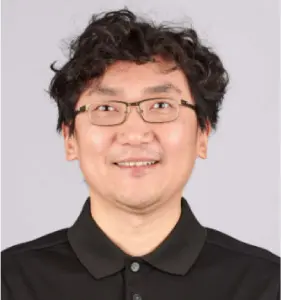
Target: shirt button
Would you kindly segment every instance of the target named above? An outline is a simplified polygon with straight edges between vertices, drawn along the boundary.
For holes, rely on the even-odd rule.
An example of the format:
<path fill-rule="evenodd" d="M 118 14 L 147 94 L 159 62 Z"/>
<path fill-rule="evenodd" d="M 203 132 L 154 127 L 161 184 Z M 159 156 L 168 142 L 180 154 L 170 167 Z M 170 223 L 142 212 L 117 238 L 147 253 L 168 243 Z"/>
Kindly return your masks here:
<path fill-rule="evenodd" d="M 138 262 L 134 262 L 131 264 L 131 268 L 132 272 L 138 272 L 140 268 L 140 264 Z M 139 299 L 133 299 L 136 300 L 141 300 Z"/>
<path fill-rule="evenodd" d="M 133 300 L 142 300 L 142 297 L 138 294 L 134 294 L 133 296 Z"/>

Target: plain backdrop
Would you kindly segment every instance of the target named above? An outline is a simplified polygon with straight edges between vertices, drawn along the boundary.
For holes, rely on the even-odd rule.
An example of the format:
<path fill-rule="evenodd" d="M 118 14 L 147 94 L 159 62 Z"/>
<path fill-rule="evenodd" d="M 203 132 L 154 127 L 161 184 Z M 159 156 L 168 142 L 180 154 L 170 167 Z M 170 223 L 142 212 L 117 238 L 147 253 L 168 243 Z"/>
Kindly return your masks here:
<path fill-rule="evenodd" d="M 231 81 L 222 111 L 218 129 L 210 138 L 208 160 L 198 161 L 191 179 L 186 186 L 184 194 L 201 224 L 217 229 L 245 242 L 264 248 L 280 255 L 278 226 L 279 210 L 278 204 L 280 176 L 278 117 L 279 69 L 280 36 L 279 31 L 278 0 L 212 0 L 136 1 L 50 0 L 46 1 L 30 0 L 4 0 L 2 4 L 2 249 L 18 243 L 27 241 L 56 230 L 72 225 L 79 214 L 88 192 L 77 163 L 65 161 L 62 137 L 55 132 L 57 113 L 56 107 L 45 91 L 53 74 L 48 67 L 56 59 L 60 64 L 66 61 L 64 43 L 81 32 L 93 13 L 127 7 L 140 14 L 158 21 L 168 21 L 193 25 L 203 40 L 217 51 L 230 74 Z"/>

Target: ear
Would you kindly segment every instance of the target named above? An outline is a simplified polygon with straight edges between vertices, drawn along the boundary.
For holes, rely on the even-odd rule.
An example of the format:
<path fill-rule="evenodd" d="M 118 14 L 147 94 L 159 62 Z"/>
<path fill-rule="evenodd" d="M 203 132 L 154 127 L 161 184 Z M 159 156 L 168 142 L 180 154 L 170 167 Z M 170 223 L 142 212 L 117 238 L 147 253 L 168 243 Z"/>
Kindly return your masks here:
<path fill-rule="evenodd" d="M 203 132 L 200 127 L 199 129 L 198 138 L 197 153 L 198 157 L 199 157 L 202 159 L 206 159 L 207 157 L 208 143 L 208 139 L 211 132 L 211 126 L 209 122 L 207 122 L 206 127 L 206 128 Z"/>
<path fill-rule="evenodd" d="M 69 126 L 68 126 L 64 124 L 62 126 L 62 130 L 64 141 L 65 152 L 66 158 L 69 161 L 75 160 L 78 158 L 77 151 L 77 143 L 75 135 L 73 134 L 70 136 Z"/>

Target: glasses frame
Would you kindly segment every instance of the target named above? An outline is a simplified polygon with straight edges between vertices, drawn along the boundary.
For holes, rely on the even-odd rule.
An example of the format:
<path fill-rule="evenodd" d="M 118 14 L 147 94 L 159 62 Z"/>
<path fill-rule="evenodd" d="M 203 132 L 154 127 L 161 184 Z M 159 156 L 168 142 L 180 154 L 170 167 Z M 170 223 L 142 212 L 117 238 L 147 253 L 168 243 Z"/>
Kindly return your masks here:
<path fill-rule="evenodd" d="M 84 112 L 88 112 L 88 118 L 90 122 L 92 125 L 101 126 L 114 126 L 123 124 L 127 119 L 131 111 L 130 107 L 135 106 L 136 106 L 139 114 L 143 120 L 144 121 L 148 123 L 166 123 L 174 121 L 178 118 L 179 114 L 179 109 L 177 115 L 173 120 L 167 121 L 153 122 L 145 120 L 142 114 L 142 110 L 140 106 L 142 102 L 158 99 L 171 99 L 169 98 L 160 98 L 156 97 L 154 98 L 150 98 L 142 100 L 135 102 L 127 103 L 129 102 L 114 100 L 109 102 L 115 102 L 124 104 L 126 107 L 125 116 L 123 121 L 119 123 L 107 125 L 102 125 L 94 124 L 91 119 L 90 113 L 90 109 L 93 104 L 94 106 L 94 103 L 90 104 L 87 104 L 83 105 L 76 110 L 75 111 L 74 119 L 75 119 L 77 115 Z M 193 110 L 197 113 L 197 105 L 192 104 L 187 101 L 183 99 L 180 99 L 180 101 L 179 105 L 182 106 L 187 107 Z"/>

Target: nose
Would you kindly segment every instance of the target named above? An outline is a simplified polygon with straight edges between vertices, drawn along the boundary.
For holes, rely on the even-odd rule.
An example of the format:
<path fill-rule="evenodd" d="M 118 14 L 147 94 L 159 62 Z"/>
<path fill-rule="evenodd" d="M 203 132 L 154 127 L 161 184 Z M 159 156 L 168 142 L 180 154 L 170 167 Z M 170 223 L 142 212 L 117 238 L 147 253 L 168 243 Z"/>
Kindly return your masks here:
<path fill-rule="evenodd" d="M 118 130 L 117 138 L 118 142 L 122 144 L 126 144 L 127 143 L 132 145 L 136 145 L 144 143 L 148 143 L 152 141 L 153 137 L 152 129 L 150 124 L 144 121 L 140 113 L 139 107 L 137 106 L 131 106 L 128 113 L 127 117 L 124 123 L 120 124 Z"/>

